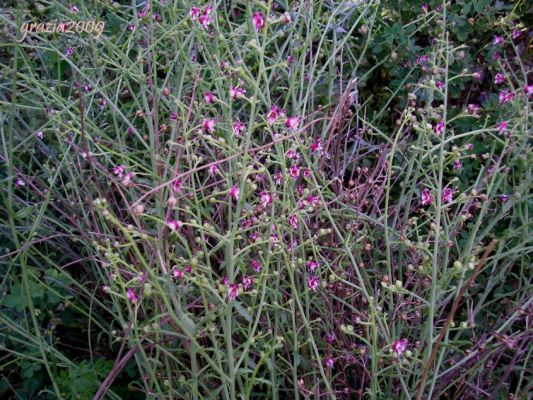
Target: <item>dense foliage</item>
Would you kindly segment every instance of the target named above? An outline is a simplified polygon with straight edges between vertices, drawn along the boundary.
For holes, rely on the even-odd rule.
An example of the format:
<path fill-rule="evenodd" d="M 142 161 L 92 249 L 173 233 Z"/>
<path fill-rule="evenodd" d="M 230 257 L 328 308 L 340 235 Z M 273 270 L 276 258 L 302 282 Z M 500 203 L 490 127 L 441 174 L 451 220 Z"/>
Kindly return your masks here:
<path fill-rule="evenodd" d="M 533 158 L 531 152 L 531 16 L 524 1 L 403 2 L 388 0 L 243 1 L 194 2 L 173 0 L 92 1 L 27 0 L 2 4 L 0 60 L 0 272 L 0 397 L 16 399 L 160 398 L 170 399 L 443 398 L 466 399 L 493 398 L 526 399 L 533 389 L 531 185 Z M 64 32 L 67 21 L 82 22 L 83 29 Z"/>

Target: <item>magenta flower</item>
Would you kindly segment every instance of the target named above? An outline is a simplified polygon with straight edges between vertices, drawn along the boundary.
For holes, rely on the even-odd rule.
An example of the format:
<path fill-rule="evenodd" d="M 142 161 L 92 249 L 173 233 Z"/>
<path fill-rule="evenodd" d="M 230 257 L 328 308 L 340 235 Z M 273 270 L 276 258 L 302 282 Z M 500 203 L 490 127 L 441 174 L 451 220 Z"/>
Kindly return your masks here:
<path fill-rule="evenodd" d="M 267 121 L 269 125 L 271 125 L 276 122 L 280 115 L 280 112 L 277 106 L 275 105 L 273 105 L 270 109 L 267 114 Z"/>
<path fill-rule="evenodd" d="M 424 12 L 424 13 L 428 13 L 429 11 L 429 4 L 427 3 L 423 3 L 421 7 Z"/>
<path fill-rule="evenodd" d="M 179 178 L 175 178 L 172 182 L 172 183 L 174 190 L 180 193 L 182 192 L 183 186 L 183 181 Z"/>
<path fill-rule="evenodd" d="M 246 275 L 242 277 L 242 282 L 244 290 L 249 290 L 252 286 L 254 283 L 254 278 Z"/>
<path fill-rule="evenodd" d="M 431 204 L 433 201 L 433 197 L 430 192 L 428 188 L 424 188 L 422 191 L 421 196 L 421 201 L 423 206 L 425 206 Z"/>
<path fill-rule="evenodd" d="M 209 91 L 208 91 L 204 94 L 204 98 L 207 104 L 212 104 L 216 99 L 213 93 Z"/>
<path fill-rule="evenodd" d="M 504 37 L 500 35 L 496 35 L 494 38 L 493 43 L 493 45 L 502 45 L 505 41 Z"/>
<path fill-rule="evenodd" d="M 321 153 L 323 149 L 322 146 L 322 145 L 320 140 L 316 140 L 318 141 L 314 142 L 310 145 L 310 149 L 312 153 Z"/>
<path fill-rule="evenodd" d="M 505 132 L 508 126 L 508 122 L 506 121 L 501 121 L 497 126 L 499 133 L 501 134 Z"/>
<path fill-rule="evenodd" d="M 315 261 L 311 260 L 309 261 L 308 261 L 306 265 L 307 267 L 310 271 L 314 271 L 318 266 L 319 264 Z"/>
<path fill-rule="evenodd" d="M 170 119 L 172 120 L 176 120 L 178 119 L 178 115 L 177 112 L 171 112 L 170 115 Z"/>
<path fill-rule="evenodd" d="M 314 276 L 313 276 L 309 278 L 307 286 L 311 291 L 316 292 L 318 289 L 319 285 L 319 281 L 318 277 Z"/>
<path fill-rule="evenodd" d="M 243 98 L 247 90 L 238 86 L 237 86 L 230 88 L 230 97 L 233 99 Z"/>
<path fill-rule="evenodd" d="M 259 273 L 261 271 L 262 267 L 262 266 L 258 260 L 254 259 L 252 261 L 252 267 L 256 273 Z"/>
<path fill-rule="evenodd" d="M 330 369 L 331 369 L 335 366 L 334 365 L 335 362 L 333 358 L 328 357 L 327 359 L 326 357 L 325 363 L 326 367 Z"/>
<path fill-rule="evenodd" d="M 299 116 L 294 116 L 292 117 L 288 117 L 285 124 L 286 128 L 290 129 L 291 130 L 297 130 L 301 122 L 301 117 Z"/>
<path fill-rule="evenodd" d="M 467 109 L 468 107 L 468 111 L 472 114 L 478 114 L 476 113 L 480 110 L 480 106 L 477 104 L 468 104 Z"/>
<path fill-rule="evenodd" d="M 130 302 L 134 303 L 138 301 L 138 299 L 135 293 L 135 292 L 132 288 L 128 288 L 130 289 L 127 289 L 127 297 Z"/>
<path fill-rule="evenodd" d="M 293 165 L 289 168 L 289 173 L 291 177 L 295 180 L 298 179 L 300 172 L 300 171 L 298 167 L 299 166 Z"/>
<path fill-rule="evenodd" d="M 276 184 L 278 186 L 282 184 L 283 180 L 283 176 L 281 172 L 282 171 L 276 171 L 274 175 L 274 180 Z"/>
<path fill-rule="evenodd" d="M 130 172 L 125 175 L 123 181 L 122 179 L 122 184 L 127 187 L 129 187 L 133 185 L 133 180 L 135 176 L 135 174 L 131 172 Z"/>
<path fill-rule="evenodd" d="M 238 120 L 236 120 L 232 125 L 232 129 L 235 136 L 239 137 L 242 132 L 246 129 L 244 124 Z"/>
<path fill-rule="evenodd" d="M 216 164 L 212 164 L 211 166 L 210 164 L 209 171 L 211 175 L 216 175 L 218 171 L 218 168 Z"/>
<path fill-rule="evenodd" d="M 454 161 L 454 166 L 452 167 L 456 170 L 460 170 L 464 167 L 463 166 L 462 162 L 459 159 Z"/>
<path fill-rule="evenodd" d="M 505 77 L 503 73 L 497 73 L 495 77 L 494 82 L 496 84 L 501 84 L 505 82 Z"/>
<path fill-rule="evenodd" d="M 440 135 L 444 132 L 445 126 L 444 122 L 443 121 L 439 121 L 434 128 L 434 131 L 436 135 Z"/>
<path fill-rule="evenodd" d="M 180 269 L 176 267 L 174 267 L 172 271 L 172 276 L 173 274 L 174 279 L 182 279 L 184 276 L 184 272 Z"/>
<path fill-rule="evenodd" d="M 231 284 L 230 283 L 229 288 L 228 296 L 230 300 L 235 300 L 239 293 L 240 285 L 238 284 Z"/>
<path fill-rule="evenodd" d="M 107 100 L 103 98 L 101 98 L 98 102 L 100 110 L 102 110 L 106 107 L 107 103 Z"/>
<path fill-rule="evenodd" d="M 234 186 L 230 188 L 229 192 L 230 196 L 234 198 L 235 200 L 239 200 L 240 190 L 237 186 Z"/>
<path fill-rule="evenodd" d="M 483 79 L 483 73 L 479 71 L 477 71 L 472 74 L 474 79 L 480 81 Z"/>
<path fill-rule="evenodd" d="M 286 153 L 286 157 L 289 159 L 299 159 L 299 155 L 298 154 L 295 150 L 291 149 L 289 149 Z"/>
<path fill-rule="evenodd" d="M 271 193 L 264 191 L 260 193 L 260 201 L 263 207 L 267 208 L 266 207 L 272 204 L 273 198 Z"/>
<path fill-rule="evenodd" d="M 23 180 L 19 178 L 15 182 L 15 186 L 18 188 L 25 186 L 25 184 L 24 180 Z"/>
<path fill-rule="evenodd" d="M 499 93 L 499 104 L 502 105 L 507 103 L 513 100 L 515 96 L 515 93 L 511 91 L 507 90 L 505 90 Z"/>
<path fill-rule="evenodd" d="M 114 167 L 113 167 L 112 171 L 118 178 L 122 179 L 124 175 L 125 171 L 125 166 L 123 165 L 119 165 Z"/>
<path fill-rule="evenodd" d="M 181 222 L 177 220 L 171 220 L 167 222 L 167 226 L 174 232 L 178 230 L 182 227 L 182 222 Z"/>
<path fill-rule="evenodd" d="M 443 89 L 444 87 L 444 83 L 440 81 L 437 81 L 436 83 L 436 87 L 439 89 Z"/>
<path fill-rule="evenodd" d="M 66 50 L 65 55 L 67 57 L 69 57 L 73 55 L 74 53 L 74 49 L 72 47 L 68 47 Z"/>
<path fill-rule="evenodd" d="M 329 344 L 333 344 L 336 339 L 336 335 L 333 333 L 328 333 L 330 334 L 326 334 L 326 342 Z"/>
<path fill-rule="evenodd" d="M 202 27 L 202 28 L 207 29 L 212 22 L 212 18 L 207 14 L 203 13 L 198 17 L 198 21 Z"/>
<path fill-rule="evenodd" d="M 294 214 L 290 216 L 289 215 L 288 221 L 291 226 L 295 229 L 299 228 L 298 227 L 298 220 L 296 215 Z"/>
<path fill-rule="evenodd" d="M 526 85 L 524 88 L 524 92 L 528 97 L 532 95 L 533 95 L 533 85 Z"/>
<path fill-rule="evenodd" d="M 404 338 L 402 338 L 392 343 L 391 347 L 394 352 L 399 356 L 401 356 L 406 349 L 408 344 L 408 340 Z"/>
<path fill-rule="evenodd" d="M 252 20 L 256 30 L 259 31 L 260 31 L 264 28 L 265 24 L 265 21 L 264 16 L 262 12 L 254 12 L 252 16 Z"/>
<path fill-rule="evenodd" d="M 451 188 L 447 187 L 445 188 L 444 188 L 442 193 L 441 198 L 444 203 L 451 203 L 453 200 L 453 191 Z"/>
<path fill-rule="evenodd" d="M 215 131 L 216 119 L 215 117 L 208 119 L 204 119 L 203 124 L 204 131 L 205 130 L 209 132 L 212 133 Z"/>
<path fill-rule="evenodd" d="M 72 3 L 69 7 L 70 11 L 75 14 L 79 12 L 79 10 L 77 6 L 73 4 Z"/>
<path fill-rule="evenodd" d="M 42 140 L 44 137 L 44 133 L 43 131 L 39 131 L 34 134 L 38 137 L 38 138 Z"/>

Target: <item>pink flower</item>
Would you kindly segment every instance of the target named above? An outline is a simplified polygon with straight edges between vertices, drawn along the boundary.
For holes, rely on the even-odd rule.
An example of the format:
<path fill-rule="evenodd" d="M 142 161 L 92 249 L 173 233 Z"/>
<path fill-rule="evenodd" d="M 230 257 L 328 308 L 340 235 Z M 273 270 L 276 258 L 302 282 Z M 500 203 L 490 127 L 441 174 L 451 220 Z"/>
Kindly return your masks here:
<path fill-rule="evenodd" d="M 514 40 L 518 39 L 521 35 L 521 31 L 518 29 L 514 29 L 512 32 L 512 36 L 513 40 Z"/>
<path fill-rule="evenodd" d="M 480 106 L 477 104 L 468 104 L 468 110 L 471 114 L 475 114 L 480 110 Z"/>
<path fill-rule="evenodd" d="M 70 11 L 75 14 L 79 12 L 79 10 L 77 6 L 73 4 L 72 3 L 69 7 Z"/>
<path fill-rule="evenodd" d="M 234 186 L 230 188 L 229 192 L 230 196 L 234 198 L 235 200 L 239 200 L 240 189 L 236 186 Z"/>
<path fill-rule="evenodd" d="M 124 175 L 125 171 L 125 166 L 123 165 L 114 166 L 112 170 L 114 174 L 118 176 L 118 178 L 122 179 Z"/>
<path fill-rule="evenodd" d="M 211 166 L 210 164 L 209 171 L 211 175 L 213 175 L 217 174 L 218 170 L 218 168 L 216 164 L 212 164 Z"/>
<path fill-rule="evenodd" d="M 305 168 L 303 171 L 303 175 L 305 179 L 307 179 L 311 177 L 311 170 L 309 168 Z"/>
<path fill-rule="evenodd" d="M 424 12 L 424 13 L 428 13 L 429 11 L 429 4 L 425 3 L 423 3 L 421 7 Z"/>
<path fill-rule="evenodd" d="M 208 91 L 204 94 L 204 98 L 207 104 L 212 104 L 216 99 L 213 93 L 209 91 Z"/>
<path fill-rule="evenodd" d="M 437 81 L 436 83 L 436 87 L 439 89 L 443 89 L 444 87 L 444 83 L 440 81 Z"/>
<path fill-rule="evenodd" d="M 310 145 L 310 149 L 312 153 L 321 153 L 323 149 L 322 146 L 322 145 L 320 140 L 316 140 L 318 141 L 314 142 Z"/>
<path fill-rule="evenodd" d="M 465 146 L 465 150 L 472 150 L 473 148 L 473 144 L 469 143 L 466 143 Z"/>
<path fill-rule="evenodd" d="M 243 98 L 247 90 L 238 86 L 237 86 L 230 88 L 230 96 L 232 99 Z"/>
<path fill-rule="evenodd" d="M 103 98 L 101 98 L 98 102 L 100 109 L 101 110 L 103 110 L 107 104 L 107 100 Z"/>
<path fill-rule="evenodd" d="M 271 125 L 276 122 L 277 119 L 279 118 L 280 114 L 278 107 L 275 105 L 273 105 L 270 109 L 267 114 L 267 121 L 269 125 Z"/>
<path fill-rule="evenodd" d="M 244 290 L 249 290 L 254 283 L 254 278 L 246 275 L 242 277 L 242 282 Z"/>
<path fill-rule="evenodd" d="M 67 48 L 65 53 L 66 57 L 69 57 L 73 55 L 74 53 L 74 49 L 71 47 L 69 47 Z"/>
<path fill-rule="evenodd" d="M 319 285 L 319 281 L 318 277 L 314 276 L 313 276 L 309 278 L 307 286 L 311 291 L 316 292 L 318 289 Z"/>
<path fill-rule="evenodd" d="M 44 134 L 43 131 L 37 131 L 35 135 L 40 139 L 42 140 L 44 138 Z"/>
<path fill-rule="evenodd" d="M 175 178 L 172 182 L 173 187 L 177 192 L 181 193 L 183 188 L 183 183 L 181 179 L 179 178 Z"/>
<path fill-rule="evenodd" d="M 406 349 L 408 344 L 408 340 L 404 338 L 402 339 L 400 339 L 392 343 L 391 347 L 394 352 L 399 356 L 401 356 Z"/>
<path fill-rule="evenodd" d="M 237 120 L 232 124 L 232 128 L 234 135 L 238 137 L 246 129 L 244 124 L 238 120 Z"/>
<path fill-rule="evenodd" d="M 130 289 L 127 289 L 127 297 L 130 302 L 134 303 L 138 301 L 138 299 L 135 293 L 135 292 L 132 288 L 128 288 Z"/>
<path fill-rule="evenodd" d="M 331 369 L 335 366 L 334 365 L 335 362 L 333 358 L 328 357 L 327 359 L 326 357 L 325 363 L 326 367 L 330 369 Z"/>
<path fill-rule="evenodd" d="M 289 169 L 289 173 L 291 177 L 295 180 L 299 177 L 300 172 L 299 168 L 295 165 L 292 165 Z"/>
<path fill-rule="evenodd" d="M 507 103 L 513 100 L 515 96 L 515 93 L 511 91 L 507 90 L 505 90 L 499 93 L 499 104 L 502 105 Z"/>
<path fill-rule="evenodd" d="M 266 207 L 272 204 L 273 198 L 271 194 L 268 192 L 264 191 L 260 193 L 260 201 L 263 207 L 267 208 Z"/>
<path fill-rule="evenodd" d="M 493 45 L 500 45 L 504 43 L 504 37 L 500 35 L 496 35 L 494 38 L 493 43 Z"/>
<path fill-rule="evenodd" d="M 508 126 L 508 122 L 506 121 L 501 121 L 497 126 L 499 133 L 501 134 L 505 132 Z"/>
<path fill-rule="evenodd" d="M 256 30 L 259 31 L 260 31 L 264 28 L 265 24 L 265 21 L 264 16 L 262 12 L 254 12 L 252 16 L 252 20 Z"/>
<path fill-rule="evenodd" d="M 474 79 L 480 81 L 483 79 L 483 73 L 479 71 L 477 71 L 472 74 Z"/>
<path fill-rule="evenodd" d="M 307 267 L 310 271 L 314 271 L 318 266 L 318 263 L 315 261 L 311 260 L 309 261 L 308 261 L 306 265 Z"/>
<path fill-rule="evenodd" d="M 170 115 L 170 119 L 172 120 L 176 120 L 178 119 L 178 115 L 177 112 L 171 112 Z"/>
<path fill-rule="evenodd" d="M 288 117 L 285 123 L 286 128 L 290 129 L 291 130 L 297 130 L 301 122 L 301 117 L 299 116 L 294 116 L 292 117 Z"/>
<path fill-rule="evenodd" d="M 256 273 L 259 273 L 261 271 L 262 267 L 260 263 L 260 262 L 255 259 L 253 259 L 252 262 L 252 267 Z"/>
<path fill-rule="evenodd" d="M 460 160 L 456 160 L 455 159 L 453 168 L 457 170 L 461 170 L 463 167 L 463 165 L 461 161 Z"/>
<path fill-rule="evenodd" d="M 433 201 L 433 197 L 430 192 L 428 188 L 426 188 L 422 190 L 421 197 L 421 201 L 424 206 L 431 204 Z"/>
<path fill-rule="evenodd" d="M 276 185 L 280 186 L 283 181 L 283 176 L 281 172 L 280 171 L 276 171 L 274 175 L 274 180 L 276 184 Z"/>
<path fill-rule="evenodd" d="M 286 157 L 289 159 L 299 159 L 299 155 L 298 154 L 295 150 L 291 149 L 289 149 L 286 153 Z"/>
<path fill-rule="evenodd" d="M 24 180 L 23 180 L 19 178 L 15 182 L 15 186 L 18 188 L 25 186 L 25 184 Z"/>
<path fill-rule="evenodd" d="M 172 271 L 172 276 L 173 274 L 174 279 L 182 279 L 184 276 L 184 272 L 180 269 L 176 267 L 174 267 Z"/>
<path fill-rule="evenodd" d="M 207 29 L 212 22 L 212 18 L 208 15 L 207 14 L 203 14 L 199 16 L 198 20 L 201 26 L 205 29 Z"/>
<path fill-rule="evenodd" d="M 228 296 L 230 300 L 235 300 L 239 293 L 240 285 L 238 284 L 231 284 L 230 283 L 229 288 Z"/>
<path fill-rule="evenodd" d="M 329 333 L 331 334 L 326 334 L 326 342 L 329 344 L 333 344 L 336 338 L 336 335 L 333 333 Z"/>
<path fill-rule="evenodd" d="M 298 220 L 296 215 L 294 214 L 290 216 L 289 215 L 288 221 L 291 226 L 295 229 L 299 228 L 298 227 Z"/>
<path fill-rule="evenodd" d="M 122 179 L 122 184 L 127 187 L 129 187 L 133 185 L 133 181 L 135 174 L 131 172 L 130 172 L 125 175 L 123 181 Z"/>
<path fill-rule="evenodd" d="M 444 132 L 445 126 L 445 125 L 443 121 L 439 121 L 434 128 L 434 130 L 435 134 L 440 135 Z"/>
<path fill-rule="evenodd" d="M 528 97 L 532 95 L 533 95 L 533 85 L 526 85 L 524 88 L 524 92 Z"/>
<path fill-rule="evenodd" d="M 215 131 L 216 119 L 217 118 L 211 118 L 209 119 L 204 119 L 203 124 L 204 131 L 205 130 L 209 132 L 212 133 Z"/>
<path fill-rule="evenodd" d="M 496 84 L 501 84 L 505 82 L 505 77 L 503 73 L 497 73 L 495 77 L 494 82 Z"/>
<path fill-rule="evenodd" d="M 182 222 L 181 222 L 177 220 L 171 220 L 167 222 L 167 226 L 174 232 L 178 230 L 182 227 Z"/>
<path fill-rule="evenodd" d="M 199 17 L 200 13 L 200 9 L 197 7 L 191 7 L 189 14 L 192 20 L 194 21 Z"/>
<path fill-rule="evenodd" d="M 451 203 L 453 200 L 453 191 L 451 188 L 447 187 L 445 188 L 444 188 L 442 193 L 441 198 L 444 203 Z"/>

